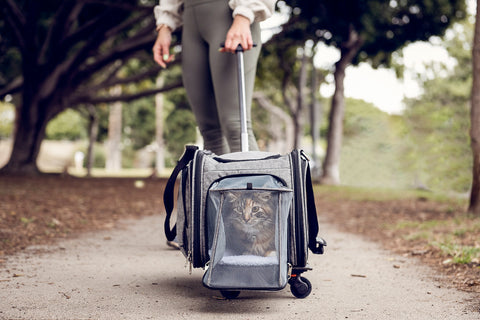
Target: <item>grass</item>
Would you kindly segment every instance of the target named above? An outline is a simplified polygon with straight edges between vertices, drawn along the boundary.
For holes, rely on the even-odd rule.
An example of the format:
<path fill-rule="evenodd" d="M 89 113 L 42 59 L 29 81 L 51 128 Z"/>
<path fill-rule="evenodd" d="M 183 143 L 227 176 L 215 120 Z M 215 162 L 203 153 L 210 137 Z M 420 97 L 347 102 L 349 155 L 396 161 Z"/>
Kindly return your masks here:
<path fill-rule="evenodd" d="M 345 199 L 359 201 L 388 201 L 413 199 L 428 200 L 445 203 L 450 203 L 454 206 L 462 205 L 465 201 L 465 199 L 458 197 L 453 197 L 446 194 L 436 193 L 424 190 L 385 188 L 373 188 L 349 186 L 337 186 L 315 185 L 314 188 L 315 193 L 336 200 L 340 200 Z"/>
<path fill-rule="evenodd" d="M 480 246 L 476 246 L 462 245 L 456 243 L 448 240 L 445 242 L 438 243 L 436 242 L 432 243 L 431 245 L 436 247 L 440 249 L 443 253 L 451 258 L 451 262 L 458 264 L 468 264 L 473 262 L 480 263 Z"/>
<path fill-rule="evenodd" d="M 92 177 L 105 178 L 114 178 L 118 177 L 125 178 L 136 178 L 134 177 L 142 178 L 146 178 L 151 176 L 153 172 L 151 168 L 136 168 L 128 169 L 124 168 L 118 171 L 109 171 L 103 168 L 93 168 L 91 174 Z M 81 177 L 85 177 L 87 173 L 86 169 L 76 169 L 72 167 L 68 168 L 68 173 L 74 176 Z M 168 177 L 171 173 L 171 169 L 166 169 L 160 173 L 160 177 Z"/>
<path fill-rule="evenodd" d="M 325 201 L 330 200 L 337 202 L 353 201 L 358 203 L 358 208 L 369 208 L 355 213 L 351 211 L 346 214 L 348 220 L 349 215 L 375 215 L 375 218 L 368 220 L 367 224 L 356 229 L 370 229 L 373 223 L 382 223 L 380 228 L 381 232 L 403 240 L 405 248 L 414 247 L 418 248 L 422 247 L 428 251 L 435 251 L 448 264 L 480 264 L 480 216 L 476 216 L 466 213 L 466 199 L 442 194 L 419 190 L 405 190 L 381 188 L 363 188 L 355 187 L 314 185 L 316 195 Z M 371 211 L 375 209 L 375 213 Z"/>
<path fill-rule="evenodd" d="M 408 241 L 425 241 L 429 247 L 439 249 L 447 259 L 445 262 L 459 264 L 480 263 L 480 217 L 476 217 L 466 214 L 443 220 L 409 221 L 401 221 L 391 226 L 391 229 L 404 232 L 403 238 Z"/>

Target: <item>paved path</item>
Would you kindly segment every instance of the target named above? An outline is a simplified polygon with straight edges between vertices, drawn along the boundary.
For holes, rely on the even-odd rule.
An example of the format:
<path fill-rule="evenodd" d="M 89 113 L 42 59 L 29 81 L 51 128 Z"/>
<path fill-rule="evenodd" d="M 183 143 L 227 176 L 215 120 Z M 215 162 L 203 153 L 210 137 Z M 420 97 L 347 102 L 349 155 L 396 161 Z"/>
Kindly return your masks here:
<path fill-rule="evenodd" d="M 191 276 L 184 267 L 186 261 L 180 253 L 167 247 L 162 231 L 162 217 L 156 216 L 123 222 L 123 226 L 113 230 L 84 234 L 80 238 L 61 242 L 40 254 L 31 249 L 8 259 L 7 263 L 0 271 L 0 319 L 216 319 L 476 319 L 480 319 L 478 296 L 445 288 L 438 282 L 432 279 L 431 270 L 421 266 L 413 259 L 394 255 L 381 249 L 375 244 L 352 235 L 339 232 L 329 225 L 322 224 L 322 233 L 329 243 L 326 254 L 322 256 L 311 255 L 309 261 L 314 270 L 304 274 L 314 285 L 312 294 L 305 299 L 295 299 L 287 288 L 277 292 L 243 292 L 237 300 L 223 300 L 218 292 L 204 288 L 201 283 L 202 270 L 195 270 Z"/>

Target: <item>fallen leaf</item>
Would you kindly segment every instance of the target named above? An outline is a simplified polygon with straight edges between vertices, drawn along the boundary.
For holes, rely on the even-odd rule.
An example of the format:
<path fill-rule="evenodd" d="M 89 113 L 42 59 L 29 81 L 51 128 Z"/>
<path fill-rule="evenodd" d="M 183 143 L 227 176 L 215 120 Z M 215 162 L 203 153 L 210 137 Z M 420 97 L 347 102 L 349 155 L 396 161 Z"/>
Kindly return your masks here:
<path fill-rule="evenodd" d="M 63 292 L 58 292 L 58 293 L 63 295 L 66 299 L 70 299 L 72 297 Z"/>

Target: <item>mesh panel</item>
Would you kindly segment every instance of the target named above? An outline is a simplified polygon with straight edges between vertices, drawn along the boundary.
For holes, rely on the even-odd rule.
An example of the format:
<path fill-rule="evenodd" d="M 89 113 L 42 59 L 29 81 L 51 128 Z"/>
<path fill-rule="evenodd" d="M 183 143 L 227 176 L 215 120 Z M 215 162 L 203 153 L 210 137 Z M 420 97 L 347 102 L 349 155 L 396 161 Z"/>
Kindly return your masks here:
<path fill-rule="evenodd" d="M 209 267 L 203 278 L 204 283 L 207 287 L 219 289 L 281 289 L 287 284 L 287 219 L 290 209 L 293 192 L 272 176 L 261 175 L 259 176 L 231 177 L 215 183 L 209 191 L 207 207 L 207 227 L 209 238 L 209 252 L 210 258 Z"/>

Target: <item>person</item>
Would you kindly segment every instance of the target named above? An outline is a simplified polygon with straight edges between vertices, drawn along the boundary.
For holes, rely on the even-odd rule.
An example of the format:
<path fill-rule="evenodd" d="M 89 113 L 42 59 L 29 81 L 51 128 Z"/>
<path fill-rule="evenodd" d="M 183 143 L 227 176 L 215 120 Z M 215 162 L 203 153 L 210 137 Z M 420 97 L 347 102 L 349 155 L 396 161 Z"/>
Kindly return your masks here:
<path fill-rule="evenodd" d="M 251 123 L 251 104 L 256 68 L 261 46 L 259 22 L 271 16 L 275 7 L 276 0 L 160 0 L 159 5 L 155 6 L 154 11 L 158 34 L 153 49 L 154 59 L 163 69 L 175 59 L 170 50 L 173 31 L 182 26 L 182 77 L 187 96 L 204 142 L 204 149 L 209 150 L 218 155 L 241 151 L 241 130 L 235 55 L 226 53 L 234 53 L 239 44 L 245 51 L 244 57 L 247 110 L 247 126 L 249 150 L 258 150 Z"/>

